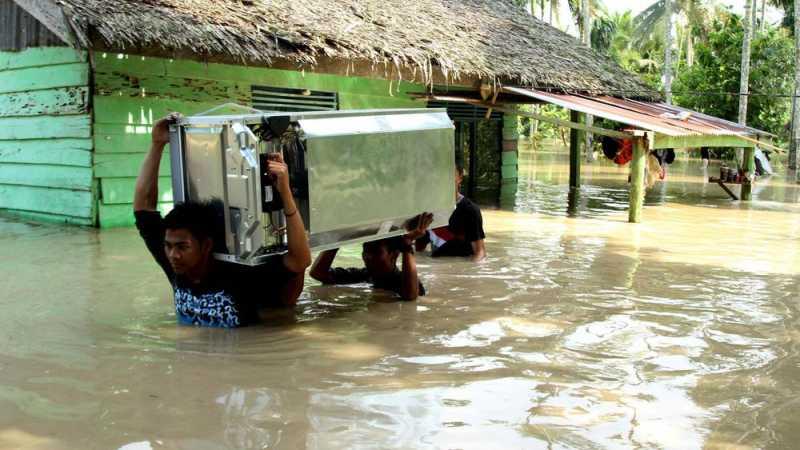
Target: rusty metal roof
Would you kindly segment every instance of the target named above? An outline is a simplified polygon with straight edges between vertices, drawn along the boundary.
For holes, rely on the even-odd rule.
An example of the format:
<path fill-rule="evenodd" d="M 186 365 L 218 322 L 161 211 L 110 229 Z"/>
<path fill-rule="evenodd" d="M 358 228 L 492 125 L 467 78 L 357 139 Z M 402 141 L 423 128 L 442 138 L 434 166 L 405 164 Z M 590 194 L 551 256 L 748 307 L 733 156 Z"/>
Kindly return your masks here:
<path fill-rule="evenodd" d="M 526 97 L 553 104 L 572 110 L 607 119 L 641 129 L 671 136 L 773 136 L 766 132 L 694 111 L 663 103 L 655 103 L 604 96 L 592 96 L 557 94 L 528 88 L 510 87 L 502 87 L 505 92 Z"/>

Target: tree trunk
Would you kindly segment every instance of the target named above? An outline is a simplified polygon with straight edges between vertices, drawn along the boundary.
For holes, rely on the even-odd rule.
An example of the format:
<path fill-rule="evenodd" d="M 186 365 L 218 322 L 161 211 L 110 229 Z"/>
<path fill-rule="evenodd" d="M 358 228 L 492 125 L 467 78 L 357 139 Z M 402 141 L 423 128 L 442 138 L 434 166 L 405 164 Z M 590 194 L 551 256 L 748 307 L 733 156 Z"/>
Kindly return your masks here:
<path fill-rule="evenodd" d="M 666 20 L 665 45 L 665 54 L 663 72 L 663 77 L 665 100 L 667 104 L 672 104 L 672 62 L 673 40 L 673 35 L 672 31 L 673 25 L 673 0 L 665 0 L 665 16 Z"/>
<path fill-rule="evenodd" d="M 800 97 L 800 0 L 794 0 L 794 23 L 795 53 L 795 85 L 793 101 L 792 128 L 790 148 L 788 165 L 792 178 L 796 178 L 797 174 L 797 160 L 798 146 L 800 146 L 800 106 L 797 101 Z"/>
<path fill-rule="evenodd" d="M 694 49 L 694 38 L 690 33 L 687 42 L 687 49 L 686 53 L 687 67 L 692 67 L 694 63 L 695 52 Z"/>
<path fill-rule="evenodd" d="M 740 87 L 738 123 L 742 125 L 747 125 L 747 116 L 749 89 L 749 80 L 752 36 L 753 34 L 752 11 L 754 4 L 754 0 L 746 0 L 745 7 L 745 12 L 742 23 L 744 30 L 744 35 L 742 51 Z M 737 149 L 736 154 L 737 160 L 742 164 L 743 153 L 743 149 Z"/>
<path fill-rule="evenodd" d="M 590 46 L 591 19 L 591 13 L 590 9 L 589 0 L 582 0 L 581 7 L 581 21 L 582 25 L 581 34 L 581 41 L 586 45 Z"/>
<path fill-rule="evenodd" d="M 591 30 L 592 26 L 591 21 L 591 15 L 590 0 L 582 0 L 581 12 L 582 16 L 582 42 L 591 48 Z M 584 135 L 584 141 L 585 157 L 588 162 L 593 162 L 595 159 L 593 149 L 593 135 L 589 131 L 583 133 Z M 593 126 L 593 116 L 587 114 L 585 117 L 585 124 L 588 126 Z"/>
<path fill-rule="evenodd" d="M 537 137 L 539 132 L 539 121 L 531 118 L 530 137 L 529 135 L 530 142 L 535 150 L 536 148 Z M 535 17 L 535 4 L 536 0 L 530 0 L 530 11 L 531 15 Z M 539 113 L 539 105 L 532 105 L 532 109 L 534 113 Z"/>
<path fill-rule="evenodd" d="M 761 11 L 761 21 L 760 26 L 762 34 L 765 30 L 766 20 L 765 22 L 766 4 L 766 0 L 762 0 Z"/>
<path fill-rule="evenodd" d="M 752 35 L 754 39 L 758 35 L 757 30 L 759 29 L 758 22 L 758 6 L 757 1 L 759 0 L 755 0 L 753 1 L 752 10 Z"/>

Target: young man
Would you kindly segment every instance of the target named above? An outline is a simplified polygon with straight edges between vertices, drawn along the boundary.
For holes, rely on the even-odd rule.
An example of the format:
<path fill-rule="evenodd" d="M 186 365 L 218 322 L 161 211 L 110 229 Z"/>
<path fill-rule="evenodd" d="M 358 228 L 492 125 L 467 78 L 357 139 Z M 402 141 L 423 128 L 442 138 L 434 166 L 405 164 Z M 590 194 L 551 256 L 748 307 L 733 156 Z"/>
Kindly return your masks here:
<path fill-rule="evenodd" d="M 447 256 L 468 257 L 473 261 L 479 261 L 485 258 L 486 254 L 484 242 L 485 236 L 481 211 L 478 206 L 460 193 L 460 189 L 463 178 L 463 167 L 456 165 L 455 184 L 456 208 L 449 219 L 449 225 L 429 231 L 426 235 L 416 241 L 416 247 L 417 251 L 423 251 L 430 242 L 432 246 L 432 257 L 438 257 Z"/>
<path fill-rule="evenodd" d="M 276 187 L 283 201 L 287 221 L 288 253 L 255 268 L 215 260 L 212 255 L 218 230 L 216 210 L 212 204 L 187 203 L 178 205 L 163 219 L 157 211 L 158 173 L 162 152 L 169 139 L 168 124 L 178 118 L 175 114 L 158 121 L 153 127 L 151 148 L 143 163 L 136 185 L 134 207 L 137 227 L 150 252 L 166 274 L 173 288 L 176 312 L 180 323 L 216 327 L 236 327 L 258 322 L 260 310 L 272 307 L 293 306 L 302 290 L 305 269 L 310 265 L 310 251 L 302 219 L 298 213 L 290 188 L 287 166 L 279 156 L 269 162 L 268 170 L 276 180 Z"/>
<path fill-rule="evenodd" d="M 319 254 L 313 265 L 310 273 L 311 277 L 325 284 L 354 284 L 367 282 L 372 284 L 374 288 L 392 291 L 405 301 L 412 301 L 425 294 L 424 286 L 419 282 L 416 266 L 413 242 L 420 237 L 424 235 L 425 231 L 432 221 L 433 215 L 425 213 L 419 216 L 414 229 L 408 232 L 405 236 L 390 238 L 364 243 L 362 251 L 363 268 L 330 268 L 339 249 L 328 250 Z M 397 259 L 402 253 L 402 270 L 397 270 Z"/>

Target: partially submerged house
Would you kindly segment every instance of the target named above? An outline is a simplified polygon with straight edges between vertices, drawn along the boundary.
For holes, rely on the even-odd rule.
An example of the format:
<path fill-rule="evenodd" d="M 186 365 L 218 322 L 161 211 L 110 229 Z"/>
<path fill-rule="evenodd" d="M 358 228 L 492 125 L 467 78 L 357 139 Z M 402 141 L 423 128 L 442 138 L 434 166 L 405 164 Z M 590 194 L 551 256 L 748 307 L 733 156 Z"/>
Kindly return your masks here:
<path fill-rule="evenodd" d="M 186 0 L 0 0 L 0 145 L 0 209 L 41 220 L 107 227 L 132 224 L 131 205 L 135 178 L 149 143 L 150 124 L 172 110 L 192 115 L 229 102 L 266 110 L 344 109 L 426 107 L 432 104 L 448 107 L 460 133 L 474 145 L 475 121 L 494 120 L 501 138 L 497 138 L 498 169 L 505 183 L 516 184 L 516 121 L 513 104 L 543 101 L 502 90 L 503 86 L 524 87 L 567 94 L 614 96 L 654 101 L 659 96 L 613 62 L 514 6 L 510 1 L 458 0 L 380 1 Z M 160 184 L 164 206 L 171 204 L 170 184 L 165 177 Z M 161 174 L 168 177 L 169 165 L 165 156 Z"/>

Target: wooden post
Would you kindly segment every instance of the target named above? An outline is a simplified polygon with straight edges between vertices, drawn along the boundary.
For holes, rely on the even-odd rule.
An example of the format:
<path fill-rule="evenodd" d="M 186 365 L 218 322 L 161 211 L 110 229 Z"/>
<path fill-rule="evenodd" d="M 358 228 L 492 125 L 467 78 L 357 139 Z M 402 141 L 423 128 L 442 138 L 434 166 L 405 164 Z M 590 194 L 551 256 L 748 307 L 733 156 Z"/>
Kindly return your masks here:
<path fill-rule="evenodd" d="M 629 218 L 629 223 L 640 223 L 641 219 L 641 211 L 644 203 L 645 185 L 645 171 L 647 151 L 645 138 L 641 137 L 633 138 L 634 144 L 633 158 L 631 162 L 631 168 Z"/>
<path fill-rule="evenodd" d="M 469 122 L 469 170 L 468 177 L 469 175 L 468 183 L 467 196 L 474 199 L 477 179 L 477 122 Z"/>
<path fill-rule="evenodd" d="M 580 167 L 581 163 L 580 140 L 581 136 L 580 131 L 574 128 L 571 128 L 570 133 L 570 172 L 569 185 L 570 189 L 576 189 L 580 187 Z M 581 122 L 581 114 L 575 111 L 570 111 L 571 122 Z"/>
<path fill-rule="evenodd" d="M 499 125 L 499 133 L 500 137 L 499 142 L 501 149 L 501 165 L 500 169 L 501 173 L 501 185 L 508 191 L 515 190 L 518 182 L 518 142 L 519 138 L 518 131 L 518 115 L 513 112 L 517 110 L 517 107 L 507 107 L 503 116 L 503 120 Z M 507 188 L 505 186 L 512 186 Z"/>
<path fill-rule="evenodd" d="M 744 148 L 743 161 L 743 169 L 749 177 L 755 178 L 755 152 L 753 147 Z M 746 180 L 745 180 L 741 186 L 741 195 L 740 197 L 742 201 L 750 201 L 752 198 L 752 184 Z"/>
<path fill-rule="evenodd" d="M 568 200 L 567 217 L 577 217 L 579 212 L 580 206 L 580 189 L 574 189 L 570 188 L 568 194 Z"/>

